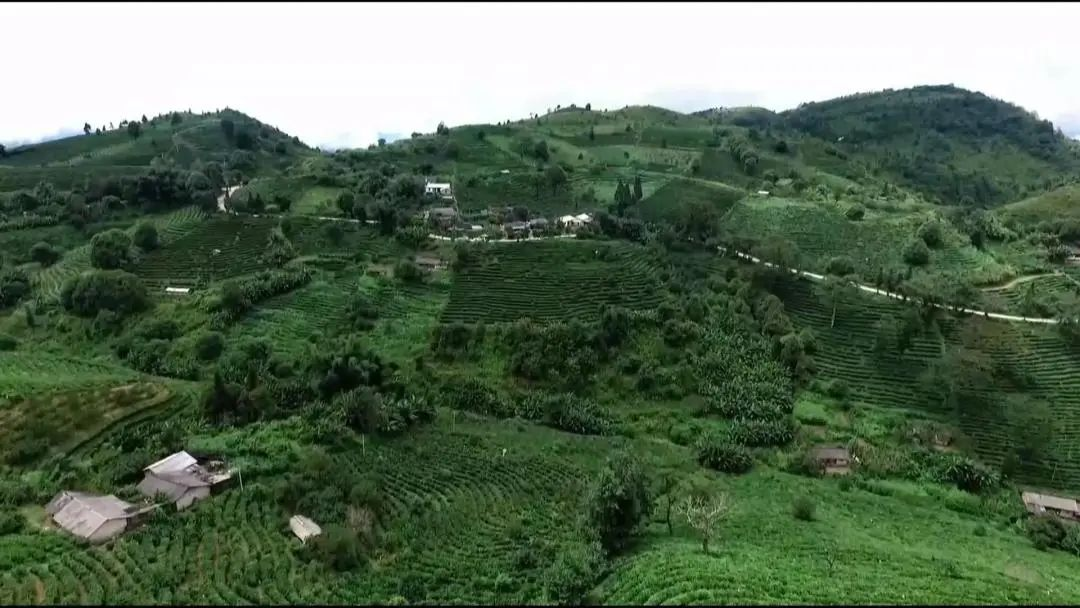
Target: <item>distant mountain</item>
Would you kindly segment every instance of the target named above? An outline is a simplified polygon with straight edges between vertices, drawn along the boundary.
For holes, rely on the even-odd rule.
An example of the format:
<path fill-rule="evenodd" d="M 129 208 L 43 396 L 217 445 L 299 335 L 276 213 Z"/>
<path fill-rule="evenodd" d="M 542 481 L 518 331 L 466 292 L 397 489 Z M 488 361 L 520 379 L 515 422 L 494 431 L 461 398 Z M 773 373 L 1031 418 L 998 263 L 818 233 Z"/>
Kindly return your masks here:
<path fill-rule="evenodd" d="M 871 170 L 947 203 L 990 205 L 1016 200 L 1032 192 L 1047 189 L 1080 172 L 1080 147 L 1052 124 L 1015 105 L 978 93 L 944 84 L 853 95 L 822 102 L 809 103 L 779 114 L 785 128 L 814 136 L 831 143 L 839 152 L 865 163 Z"/>

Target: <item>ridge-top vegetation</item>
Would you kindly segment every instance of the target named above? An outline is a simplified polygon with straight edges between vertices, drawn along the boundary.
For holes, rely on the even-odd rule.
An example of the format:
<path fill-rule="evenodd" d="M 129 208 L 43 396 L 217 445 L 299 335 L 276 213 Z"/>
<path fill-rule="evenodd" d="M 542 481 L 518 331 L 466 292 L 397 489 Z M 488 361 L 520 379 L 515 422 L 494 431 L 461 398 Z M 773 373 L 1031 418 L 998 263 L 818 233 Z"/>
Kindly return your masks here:
<path fill-rule="evenodd" d="M 84 128 L 84 134 L 0 152 L 0 603 L 363 604 L 1074 603 L 1080 598 L 1080 528 L 1067 516 L 1028 514 L 1021 491 L 1075 498 L 1080 492 L 1078 385 L 1080 290 L 1071 195 L 1080 166 L 1075 145 L 1048 123 L 1011 104 L 948 85 L 854 95 L 777 113 L 764 108 L 718 108 L 687 114 L 647 105 L 602 110 L 579 102 L 492 124 L 448 126 L 362 149 L 322 152 L 239 111 L 174 112 Z M 100 543 L 79 538 L 42 509 L 61 490 L 106 495 L 153 509 Z M 181 450 L 235 474 L 185 509 L 139 490 L 148 465 Z M 295 514 L 312 519 L 321 532 L 301 542 L 289 525 Z M 878 287 L 899 297 L 873 296 L 855 285 Z"/>

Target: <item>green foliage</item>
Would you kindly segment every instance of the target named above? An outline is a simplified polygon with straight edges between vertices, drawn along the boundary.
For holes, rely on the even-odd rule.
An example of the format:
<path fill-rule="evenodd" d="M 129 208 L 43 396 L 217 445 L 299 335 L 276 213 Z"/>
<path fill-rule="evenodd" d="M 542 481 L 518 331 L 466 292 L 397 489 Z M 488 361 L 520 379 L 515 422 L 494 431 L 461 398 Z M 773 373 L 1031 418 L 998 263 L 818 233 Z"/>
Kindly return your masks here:
<path fill-rule="evenodd" d="M 602 547 L 597 543 L 587 543 L 579 542 L 571 545 L 562 547 L 554 562 L 544 571 L 544 588 L 547 601 L 559 605 L 582 605 L 588 592 L 592 589 L 604 569 L 604 556 Z"/>
<path fill-rule="evenodd" d="M 1032 517 L 1026 521 L 1025 531 L 1035 547 L 1041 550 L 1052 548 L 1060 548 L 1067 535 L 1065 524 L 1055 516 L 1050 515 Z"/>
<path fill-rule="evenodd" d="M 698 462 L 702 465 L 722 472 L 734 474 L 742 474 L 748 472 L 754 463 L 749 453 L 745 448 L 729 443 L 726 438 L 715 435 L 708 435 L 699 440 L 697 456 Z"/>
<path fill-rule="evenodd" d="M 86 317 L 94 316 L 103 311 L 109 311 L 118 315 L 124 316 L 144 310 L 150 305 L 145 286 L 135 275 L 119 270 L 93 270 L 73 277 L 65 283 L 61 293 L 61 302 L 65 310 L 79 316 Z"/>
<path fill-rule="evenodd" d="M 274 229 L 269 233 L 262 259 L 266 264 L 276 267 L 280 267 L 290 260 L 296 257 L 296 251 L 290 240 L 284 235 L 280 229 Z"/>
<path fill-rule="evenodd" d="M 652 499 L 645 476 L 638 461 L 624 451 L 617 451 L 608 458 L 586 494 L 582 523 L 587 534 L 598 541 L 606 552 L 615 553 L 625 548 L 632 540 L 641 525 L 647 521 L 652 509 Z"/>
<path fill-rule="evenodd" d="M 792 511 L 794 518 L 801 521 L 813 521 L 815 518 L 816 504 L 809 496 L 799 496 L 794 500 Z"/>
<path fill-rule="evenodd" d="M 912 266 L 921 266 L 925 265 L 929 262 L 930 256 L 929 248 L 924 240 L 920 239 L 912 239 L 904 246 L 902 254 L 903 260 L 908 264 Z"/>
<path fill-rule="evenodd" d="M 160 243 L 158 233 L 156 228 L 151 222 L 143 222 L 137 223 L 132 240 L 133 244 L 143 251 L 152 251 L 158 248 Z"/>
<path fill-rule="evenodd" d="M 944 244 L 944 236 L 941 222 L 936 219 L 931 219 L 922 225 L 918 230 L 917 235 L 928 247 L 938 249 Z"/>
<path fill-rule="evenodd" d="M 407 260 L 401 260 L 394 268 L 394 276 L 399 280 L 406 283 L 422 283 L 426 274 L 415 262 Z"/>
<path fill-rule="evenodd" d="M 43 267 L 51 266 L 59 260 L 61 254 L 56 248 L 49 244 L 44 242 L 38 242 L 32 246 L 29 253 L 31 260 L 38 263 Z"/>
<path fill-rule="evenodd" d="M 852 221 L 859 221 L 863 219 L 865 215 L 865 206 L 858 204 L 848 207 L 845 211 L 845 217 Z"/>
<path fill-rule="evenodd" d="M 31 290 L 30 280 L 25 271 L 17 268 L 8 268 L 0 271 L 0 307 L 6 308 L 15 305 L 29 294 Z"/>
<path fill-rule="evenodd" d="M 200 360 L 207 361 L 211 361 L 217 359 L 224 350 L 225 346 L 224 336 L 218 332 L 204 332 L 196 339 L 195 346 L 195 354 Z"/>
<path fill-rule="evenodd" d="M 23 514 L 13 509 L 0 509 L 0 537 L 17 534 L 23 531 L 27 525 Z"/>
<path fill-rule="evenodd" d="M 133 240 L 123 230 L 111 229 L 94 235 L 91 241 L 90 263 L 93 267 L 104 270 L 127 269 L 131 267 L 134 261 L 131 249 Z"/>

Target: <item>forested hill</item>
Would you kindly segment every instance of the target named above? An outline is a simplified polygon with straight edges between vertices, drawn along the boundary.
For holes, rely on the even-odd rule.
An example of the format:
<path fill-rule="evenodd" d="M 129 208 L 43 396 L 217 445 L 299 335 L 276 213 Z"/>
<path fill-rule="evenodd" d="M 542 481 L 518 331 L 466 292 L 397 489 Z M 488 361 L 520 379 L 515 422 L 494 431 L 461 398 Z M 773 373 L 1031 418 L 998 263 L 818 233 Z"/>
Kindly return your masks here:
<path fill-rule="evenodd" d="M 830 142 L 842 153 L 865 163 L 869 169 L 949 204 L 993 205 L 1016 200 L 1029 194 L 1071 181 L 1080 175 L 1080 147 L 1048 122 L 1013 104 L 952 86 L 922 86 L 914 88 L 853 95 L 817 103 L 808 103 L 778 115 L 783 126 Z"/>

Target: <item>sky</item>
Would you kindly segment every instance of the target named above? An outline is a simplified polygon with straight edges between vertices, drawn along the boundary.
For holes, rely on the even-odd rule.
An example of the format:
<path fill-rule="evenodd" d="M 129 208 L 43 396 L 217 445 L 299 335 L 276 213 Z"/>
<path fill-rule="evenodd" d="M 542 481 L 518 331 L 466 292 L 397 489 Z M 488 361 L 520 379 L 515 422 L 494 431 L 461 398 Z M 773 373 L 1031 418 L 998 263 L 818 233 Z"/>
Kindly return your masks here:
<path fill-rule="evenodd" d="M 594 109 L 649 103 L 687 112 L 718 106 L 759 105 L 778 111 L 851 93 L 928 84 L 954 84 L 1021 105 L 1080 137 L 1080 4 L 1023 3 L 947 4 L 919 3 L 726 4 L 683 3 L 384 3 L 190 3 L 0 3 L 0 143 L 35 141 L 81 130 L 84 121 L 95 125 L 180 109 L 200 111 L 232 107 L 319 147 L 364 147 L 381 136 L 433 131 L 440 120 L 450 125 L 517 119 L 561 105 L 591 103 Z"/>

